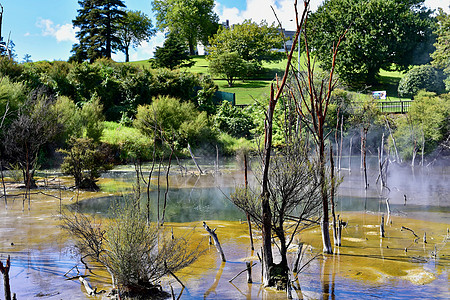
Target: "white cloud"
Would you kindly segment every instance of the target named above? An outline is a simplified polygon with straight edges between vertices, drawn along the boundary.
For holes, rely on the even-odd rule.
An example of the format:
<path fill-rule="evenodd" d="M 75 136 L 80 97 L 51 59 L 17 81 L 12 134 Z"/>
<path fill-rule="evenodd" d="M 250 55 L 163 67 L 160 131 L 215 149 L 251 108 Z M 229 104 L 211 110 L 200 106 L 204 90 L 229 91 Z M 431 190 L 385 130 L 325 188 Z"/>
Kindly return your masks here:
<path fill-rule="evenodd" d="M 41 34 L 44 36 L 50 36 L 55 37 L 58 42 L 63 42 L 68 41 L 73 43 L 77 42 L 76 35 L 76 31 L 70 23 L 62 25 L 58 24 L 56 25 L 49 19 L 45 19 L 39 18 L 37 22 L 36 21 L 36 26 L 42 30 Z"/>

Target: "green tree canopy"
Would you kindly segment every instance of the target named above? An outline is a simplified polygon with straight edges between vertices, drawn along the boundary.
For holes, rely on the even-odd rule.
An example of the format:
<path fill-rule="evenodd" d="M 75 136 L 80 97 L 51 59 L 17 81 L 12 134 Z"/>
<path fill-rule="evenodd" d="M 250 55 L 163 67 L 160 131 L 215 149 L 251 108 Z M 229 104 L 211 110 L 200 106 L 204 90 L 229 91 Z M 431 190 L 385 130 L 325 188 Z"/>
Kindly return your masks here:
<path fill-rule="evenodd" d="M 153 11 L 155 12 L 157 21 L 157 28 L 161 30 L 167 30 L 180 36 L 183 40 L 187 42 L 189 46 L 190 55 L 195 55 L 195 48 L 199 40 L 203 45 L 207 45 L 208 41 L 208 37 L 217 31 L 218 16 L 213 12 L 214 4 L 214 0 L 152 0 Z"/>
<path fill-rule="evenodd" d="M 331 66 L 330 53 L 334 40 L 348 28 L 345 40 L 341 45 L 340 54 L 337 59 L 337 71 L 342 79 L 352 85 L 373 84 L 380 68 L 387 69 L 394 68 L 404 70 L 412 63 L 421 64 L 428 63 L 427 59 L 418 59 L 419 56 L 427 58 L 428 51 L 433 51 L 428 47 L 432 42 L 433 21 L 430 16 L 431 11 L 422 6 L 423 1 L 413 0 L 406 1 L 392 0 L 326 0 L 310 18 L 309 34 L 312 38 L 310 46 L 314 51 L 323 65 L 327 69 Z M 420 56 L 418 52 L 422 52 Z"/>
<path fill-rule="evenodd" d="M 118 30 L 117 35 L 119 38 L 119 44 L 121 51 L 125 54 L 126 58 L 125 61 L 129 63 L 129 48 L 132 47 L 134 48 L 139 46 L 143 41 L 148 41 L 155 33 L 151 19 L 145 14 L 140 11 L 126 11 L 126 15 L 124 21 L 118 24 Z"/>
<path fill-rule="evenodd" d="M 209 58 L 212 60 L 225 53 L 237 52 L 241 58 L 247 61 L 253 61 L 259 63 L 263 61 L 275 61 L 282 58 L 284 54 L 273 50 L 275 48 L 281 48 L 283 40 L 280 32 L 274 24 L 269 26 L 265 20 L 258 24 L 250 20 L 246 20 L 241 24 L 237 24 L 230 28 L 222 28 L 209 40 L 210 45 L 207 49 L 209 53 Z"/>
<path fill-rule="evenodd" d="M 439 13 L 436 17 L 438 21 L 438 26 L 436 31 L 437 37 L 436 43 L 433 45 L 437 48 L 431 56 L 433 60 L 432 63 L 435 67 L 443 69 L 446 74 L 448 74 L 448 77 L 445 81 L 447 90 L 450 90 L 450 15 L 446 13 L 439 7 Z"/>
<path fill-rule="evenodd" d="M 223 77 L 227 80 L 229 87 L 232 87 L 234 80 L 242 77 L 246 73 L 247 65 L 246 61 L 241 58 L 237 52 L 232 52 L 230 53 L 223 53 L 221 54 L 210 62 L 209 67 L 211 74 Z"/>
<path fill-rule="evenodd" d="M 105 57 L 110 59 L 114 49 L 118 49 L 120 44 L 120 40 L 117 34 L 119 29 L 119 25 L 125 21 L 126 14 L 122 9 L 126 6 L 122 0 L 78 0 L 81 7 L 78 11 L 78 16 L 72 21 L 74 26 L 80 29 L 77 35 L 79 43 L 73 45 L 72 51 L 73 55 L 70 59 L 74 61 L 83 61 L 88 59 L 92 62 L 98 58 Z"/>
<path fill-rule="evenodd" d="M 162 47 L 156 47 L 154 54 L 154 58 L 151 62 L 153 66 L 157 67 L 168 68 L 172 70 L 178 67 L 191 67 L 194 63 L 191 59 L 186 45 L 176 34 L 170 33 L 166 39 Z"/>

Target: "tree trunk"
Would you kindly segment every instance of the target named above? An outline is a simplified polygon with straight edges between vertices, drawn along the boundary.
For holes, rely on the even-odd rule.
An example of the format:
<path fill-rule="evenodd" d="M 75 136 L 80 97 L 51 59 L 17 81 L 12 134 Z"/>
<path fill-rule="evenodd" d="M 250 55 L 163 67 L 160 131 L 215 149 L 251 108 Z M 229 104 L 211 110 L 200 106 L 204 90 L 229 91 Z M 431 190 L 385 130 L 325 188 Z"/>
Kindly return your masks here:
<path fill-rule="evenodd" d="M 321 224 L 322 235 L 323 247 L 323 252 L 326 253 L 331 254 L 333 253 L 331 245 L 331 241 L 329 231 L 329 215 L 327 183 L 326 178 L 325 170 L 326 166 L 325 149 L 323 133 L 323 127 L 320 127 L 319 132 L 318 139 L 320 144 L 319 145 L 320 169 L 321 191 L 322 204 L 323 212 L 323 216 Z"/>
<path fill-rule="evenodd" d="M 271 243 L 272 237 L 272 214 L 270 206 L 269 197 L 270 197 L 268 185 L 269 181 L 268 175 L 272 143 L 272 122 L 274 110 L 276 103 L 274 96 L 274 89 L 272 84 L 270 95 L 269 106 L 266 118 L 265 125 L 264 164 L 262 184 L 261 202 L 262 216 L 262 267 L 263 285 L 267 286 L 271 285 L 270 271 L 273 265 L 273 259 Z"/>
<path fill-rule="evenodd" d="M 189 52 L 191 56 L 195 55 L 195 46 L 193 41 L 189 41 Z"/>
<path fill-rule="evenodd" d="M 245 191 L 245 192 L 247 196 L 248 182 L 248 169 L 247 160 L 247 156 L 248 155 L 244 154 L 244 173 Z M 250 216 L 247 212 L 246 214 L 249 231 L 250 240 L 251 246 L 251 250 L 254 250 L 254 245 L 252 233 L 252 228 L 251 223 Z"/>
<path fill-rule="evenodd" d="M 333 150 L 331 146 L 330 150 L 331 178 L 331 186 L 330 195 L 331 209 L 333 221 L 333 230 L 334 244 L 335 246 L 339 246 L 338 239 L 337 224 L 338 226 L 337 221 L 335 213 L 335 207 L 334 198 L 335 188 L 334 167 Z"/>
<path fill-rule="evenodd" d="M 129 62 L 129 47 L 125 47 L 125 62 Z"/>
<path fill-rule="evenodd" d="M 366 159 L 366 149 L 367 131 L 369 131 L 365 128 L 363 129 L 362 144 L 363 162 L 364 181 L 365 185 L 365 188 L 367 191 L 368 187 L 367 168 Z"/>

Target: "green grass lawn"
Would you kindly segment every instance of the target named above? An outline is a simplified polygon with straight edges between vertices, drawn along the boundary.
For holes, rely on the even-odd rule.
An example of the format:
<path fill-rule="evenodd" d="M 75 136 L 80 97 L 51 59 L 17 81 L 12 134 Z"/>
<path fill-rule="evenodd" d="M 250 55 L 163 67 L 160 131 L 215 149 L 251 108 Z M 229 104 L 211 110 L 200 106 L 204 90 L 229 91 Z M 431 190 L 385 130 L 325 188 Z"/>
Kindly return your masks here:
<path fill-rule="evenodd" d="M 373 87 L 377 89 L 378 90 L 386 90 L 387 92 L 387 101 L 391 101 L 410 100 L 409 98 L 399 97 L 398 94 L 397 90 L 400 79 L 404 76 L 403 72 L 394 71 L 390 71 L 380 70 L 379 75 L 379 84 Z"/>

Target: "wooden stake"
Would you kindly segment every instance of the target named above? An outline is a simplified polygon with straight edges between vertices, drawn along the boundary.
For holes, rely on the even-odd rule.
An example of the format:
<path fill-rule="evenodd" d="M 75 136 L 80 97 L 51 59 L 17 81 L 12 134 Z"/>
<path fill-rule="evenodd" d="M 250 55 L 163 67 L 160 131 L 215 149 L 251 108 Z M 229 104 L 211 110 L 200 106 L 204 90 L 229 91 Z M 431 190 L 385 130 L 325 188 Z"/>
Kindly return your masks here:
<path fill-rule="evenodd" d="M 248 283 L 252 283 L 252 271 L 250 262 L 246 262 L 247 270 L 247 281 Z"/>
<path fill-rule="evenodd" d="M 381 219 L 380 230 L 381 237 L 383 237 L 384 239 L 385 235 L 384 222 L 384 214 L 383 214 Z"/>
<path fill-rule="evenodd" d="M 11 300 L 10 280 L 9 279 L 10 261 L 10 257 L 9 254 L 5 266 L 0 260 L 0 270 L 3 275 L 4 287 L 5 300 Z"/>
<path fill-rule="evenodd" d="M 253 263 L 250 267 L 250 263 L 248 262 L 246 263 L 247 267 L 247 268 L 241 271 L 228 281 L 231 282 L 235 279 L 240 275 L 246 271 L 248 272 L 249 267 L 250 269 L 250 278 L 251 276 L 251 268 L 257 264 L 255 263 Z M 251 283 L 250 281 L 249 283 Z"/>

